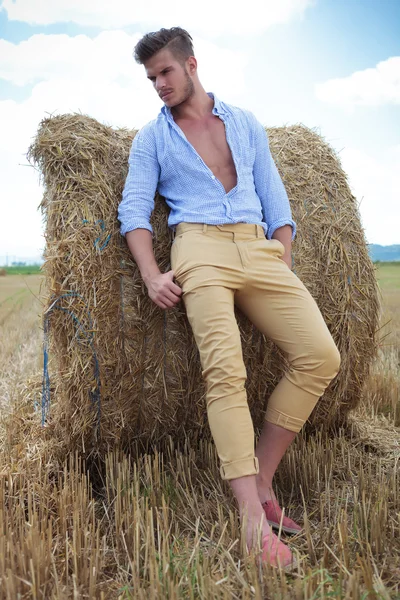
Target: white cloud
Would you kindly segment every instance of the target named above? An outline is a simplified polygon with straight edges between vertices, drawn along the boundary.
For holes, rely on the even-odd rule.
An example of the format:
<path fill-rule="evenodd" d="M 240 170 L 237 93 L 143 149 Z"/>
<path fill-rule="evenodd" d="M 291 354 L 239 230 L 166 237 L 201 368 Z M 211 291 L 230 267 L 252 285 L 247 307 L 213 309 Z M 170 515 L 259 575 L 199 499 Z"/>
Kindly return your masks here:
<path fill-rule="evenodd" d="M 4 0 L 2 8 L 7 11 L 8 19 L 23 21 L 37 25 L 47 25 L 58 22 L 73 22 L 83 26 L 95 26 L 107 29 L 150 23 L 162 27 L 169 27 L 179 25 L 190 30 L 205 32 L 209 35 L 221 33 L 247 34 L 265 31 L 269 26 L 286 22 L 292 18 L 303 14 L 307 7 L 312 6 L 316 0 L 248 0 L 245 5 L 233 3 L 229 0 L 220 1 L 204 0 L 200 5 L 192 4 L 192 11 L 187 0 L 175 0 L 169 3 L 162 0 L 114 0 L 110 2 L 106 0 L 41 0 L 40 4 L 31 0 Z"/>
<path fill-rule="evenodd" d="M 82 34 L 73 38 L 65 35 L 35 35 L 17 45 L 2 41 L 0 47 L 0 77 L 20 85 L 33 84 L 30 95 L 23 103 L 12 100 L 0 101 L 0 179 L 2 183 L 2 203 L 0 225 L 0 255 L 21 253 L 22 245 L 33 248 L 32 256 L 44 245 L 40 214 L 37 209 L 43 191 L 39 185 L 37 172 L 27 166 L 25 154 L 41 120 L 50 114 L 81 112 L 112 126 L 138 128 L 157 116 L 162 104 L 145 75 L 144 67 L 136 64 L 131 53 L 139 35 L 131 36 L 121 31 L 102 32 L 94 40 Z M 235 103 L 245 88 L 244 74 L 247 58 L 243 52 L 224 49 L 209 41 L 194 38 L 199 67 L 200 79 L 207 91 L 213 91 L 226 101 Z M 216 64 L 224 64 L 224 70 L 214 68 Z"/>
<path fill-rule="evenodd" d="M 0 39 L 0 77 L 20 86 L 32 83 L 37 80 L 47 80 L 57 77 L 64 77 L 78 79 L 100 79 L 115 80 L 118 76 L 132 77 L 133 72 L 142 72 L 143 68 L 136 64 L 132 56 L 134 46 L 140 36 L 136 35 L 132 36 L 120 31 L 108 31 L 100 34 L 93 40 L 84 34 L 73 37 L 64 34 L 52 35 L 38 34 L 32 36 L 28 39 L 16 44 Z"/>
<path fill-rule="evenodd" d="M 356 105 L 371 106 L 378 106 L 386 104 L 400 104 L 400 57 L 397 56 L 389 58 L 385 61 L 380 62 L 373 68 L 355 72 L 349 76 L 344 78 L 331 79 L 324 83 L 316 84 L 315 88 L 315 92 L 318 99 L 331 104 L 337 105 L 347 110 L 351 111 Z"/>
<path fill-rule="evenodd" d="M 113 82 L 124 88 L 133 85 L 142 91 L 156 98 L 155 94 L 144 74 L 144 67 L 135 62 L 132 55 L 134 46 L 141 35 L 137 34 L 131 36 L 124 32 L 115 30 L 101 33 L 93 39 L 85 35 L 80 35 L 73 37 L 64 34 L 52 35 L 37 34 L 18 44 L 14 44 L 0 39 L 0 77 L 13 83 L 22 86 L 39 81 L 78 80 L 80 86 L 89 83 L 88 88 L 97 82 L 104 84 Z M 193 36 L 196 56 L 198 60 L 200 78 L 203 82 L 202 70 L 209 79 L 203 83 L 209 86 L 220 85 L 228 87 L 230 81 L 235 81 L 235 90 L 244 90 L 244 70 L 248 60 L 245 51 L 235 51 L 219 47 L 213 42 Z M 215 65 L 224 65 L 222 70 L 215 69 Z"/>
<path fill-rule="evenodd" d="M 50 113 L 82 112 L 113 126 L 140 127 L 158 114 L 162 104 L 146 78 L 143 66 L 137 65 L 132 56 L 133 47 L 141 34 L 129 35 L 123 31 L 105 31 L 93 39 L 83 35 L 72 37 L 64 35 L 36 35 L 16 45 L 0 39 L 0 77 L 17 85 L 32 87 L 30 94 L 22 103 L 9 100 L 0 101 L 0 176 L 2 183 L 2 203 L 0 223 L 0 254 L 35 255 L 44 244 L 40 214 L 37 209 L 43 191 L 38 184 L 38 174 L 26 165 L 27 161 L 24 155 L 36 132 L 39 122 Z M 400 220 L 398 214 L 400 159 L 400 145 L 380 155 L 370 156 L 351 146 L 341 152 L 343 166 L 348 174 L 356 197 L 361 203 L 360 209 L 368 241 L 386 244 L 398 242 L 399 236 L 396 225 Z M 199 66 L 199 77 L 207 91 L 215 91 L 223 101 L 251 108 L 251 92 L 246 85 L 244 74 L 250 70 L 249 59 L 245 51 L 222 48 L 211 41 L 194 35 L 194 44 Z M 262 122 L 272 123 L 268 115 L 272 107 L 264 103 L 258 114 Z M 265 91 L 260 81 L 260 95 Z M 291 121 L 288 113 L 286 121 Z"/>
<path fill-rule="evenodd" d="M 341 151 L 340 158 L 344 169 L 348 176 L 350 185 L 355 196 L 360 204 L 360 212 L 368 243 L 376 243 L 387 245 L 399 243 L 400 203 L 400 144 L 389 148 L 384 152 L 380 153 L 378 157 L 372 156 L 356 148 L 348 147 Z"/>

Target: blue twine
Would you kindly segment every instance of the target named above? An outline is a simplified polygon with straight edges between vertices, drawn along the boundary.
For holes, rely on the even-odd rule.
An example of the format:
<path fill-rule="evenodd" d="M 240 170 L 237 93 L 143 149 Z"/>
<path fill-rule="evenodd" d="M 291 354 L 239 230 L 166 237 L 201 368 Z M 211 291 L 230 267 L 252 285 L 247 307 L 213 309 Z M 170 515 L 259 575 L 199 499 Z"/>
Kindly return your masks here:
<path fill-rule="evenodd" d="M 48 318 L 44 317 L 44 366 L 42 388 L 42 426 L 44 426 L 45 416 L 49 410 L 50 400 L 50 381 L 48 371 L 48 333 L 49 325 Z"/>
<path fill-rule="evenodd" d="M 44 426 L 46 418 L 50 408 L 50 380 L 48 370 L 48 364 L 49 350 L 48 352 L 49 340 L 50 316 L 53 310 L 59 310 L 71 316 L 76 328 L 76 337 L 78 344 L 82 345 L 85 340 L 92 350 L 94 363 L 94 376 L 96 383 L 96 387 L 94 391 L 90 391 L 89 394 L 92 404 L 97 406 L 97 419 L 95 432 L 97 436 L 100 424 L 101 413 L 100 374 L 99 364 L 93 343 L 94 336 L 93 325 L 90 312 L 82 295 L 75 292 L 67 292 L 57 298 L 46 312 L 44 318 L 44 354 L 42 392 L 42 426 Z M 66 297 L 77 297 L 83 300 L 86 306 L 86 315 L 88 319 L 90 328 L 88 331 L 84 328 L 83 324 L 73 312 L 56 304 Z"/>
<path fill-rule="evenodd" d="M 104 250 L 108 244 L 111 238 L 111 234 L 112 233 L 108 234 L 104 242 L 100 245 L 101 234 L 96 238 L 93 244 L 96 249 L 100 252 Z M 96 225 L 100 224 L 100 227 L 103 233 L 105 230 L 105 225 L 103 219 L 99 219 L 93 224 Z M 82 219 L 82 223 L 87 224 L 85 223 L 89 223 L 90 222 L 86 219 Z"/>

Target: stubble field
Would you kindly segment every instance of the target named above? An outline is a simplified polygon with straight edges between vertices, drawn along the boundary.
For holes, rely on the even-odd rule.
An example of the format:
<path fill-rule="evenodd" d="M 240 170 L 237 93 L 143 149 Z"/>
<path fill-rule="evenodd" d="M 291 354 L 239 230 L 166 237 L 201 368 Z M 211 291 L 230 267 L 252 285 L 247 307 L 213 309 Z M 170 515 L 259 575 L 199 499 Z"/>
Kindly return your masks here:
<path fill-rule="evenodd" d="M 172 441 L 143 453 L 138 448 L 130 458 L 116 448 L 110 450 L 104 465 L 96 472 L 92 464 L 89 472 L 77 456 L 66 457 L 65 465 L 56 470 L 49 454 L 39 461 L 29 459 L 36 455 L 24 440 L 32 426 L 40 422 L 41 374 L 43 361 L 40 289 L 41 275 L 15 275 L 0 278 L 0 599 L 134 598 L 143 599 L 319 598 L 374 599 L 400 598 L 400 494 L 399 475 L 400 439 L 400 264 L 377 265 L 377 275 L 383 298 L 380 351 L 365 387 L 363 405 L 351 416 L 348 427 L 328 436 L 297 437 L 283 459 L 274 485 L 278 496 L 292 517 L 304 523 L 304 531 L 289 541 L 302 561 L 297 573 L 281 576 L 266 567 L 259 571 L 252 557 L 243 558 L 237 508 L 228 484 L 220 479 L 214 446 L 207 442 L 193 449 L 188 439 L 185 447 L 177 448 Z"/>

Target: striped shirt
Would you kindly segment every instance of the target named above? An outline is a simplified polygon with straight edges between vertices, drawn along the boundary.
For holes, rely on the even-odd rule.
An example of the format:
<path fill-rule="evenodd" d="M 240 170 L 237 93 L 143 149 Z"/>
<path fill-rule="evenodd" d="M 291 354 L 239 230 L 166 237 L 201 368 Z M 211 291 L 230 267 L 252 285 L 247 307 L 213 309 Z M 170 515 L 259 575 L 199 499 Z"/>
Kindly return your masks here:
<path fill-rule="evenodd" d="M 296 225 L 292 218 L 290 205 L 287 194 L 271 154 L 265 129 L 251 112 L 220 101 L 213 93 L 207 93 L 214 101 L 213 114 L 218 116 L 225 124 L 226 139 L 236 168 L 237 185 L 227 193 L 224 187 L 205 163 L 174 120 L 169 107 L 163 106 L 157 118 L 143 126 L 133 140 L 129 156 L 129 168 L 118 210 L 118 218 L 121 224 L 120 231 L 122 235 L 137 228 L 145 228 L 153 233 L 150 217 L 154 208 L 154 197 L 157 189 L 171 210 L 168 219 L 168 227 L 173 228 L 181 222 L 204 223 L 218 225 L 242 222 L 259 224 L 263 227 L 266 237 L 270 239 L 277 228 L 287 224 L 292 226 L 292 241 L 296 232 Z"/>

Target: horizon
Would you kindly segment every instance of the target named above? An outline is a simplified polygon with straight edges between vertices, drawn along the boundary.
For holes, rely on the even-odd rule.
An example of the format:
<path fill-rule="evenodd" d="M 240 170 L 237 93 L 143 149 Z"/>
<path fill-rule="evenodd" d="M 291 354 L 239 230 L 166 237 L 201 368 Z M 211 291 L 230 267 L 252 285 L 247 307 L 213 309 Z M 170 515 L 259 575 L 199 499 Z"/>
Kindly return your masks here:
<path fill-rule="evenodd" d="M 7 267 L 13 266 L 13 262 L 18 262 L 25 263 L 29 266 L 33 266 L 37 264 L 42 264 L 46 261 L 42 254 L 33 256 L 23 256 L 12 254 L 6 254 L 4 255 L 0 255 L 0 267 Z M 389 248 L 399 246 L 400 248 L 400 243 L 396 244 L 382 245 L 384 244 L 377 244 L 366 242 L 368 247 L 372 246 L 376 246 L 382 248 Z M 398 261 L 391 261 L 394 262 L 400 262 Z"/>

